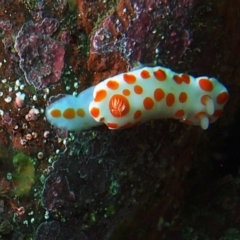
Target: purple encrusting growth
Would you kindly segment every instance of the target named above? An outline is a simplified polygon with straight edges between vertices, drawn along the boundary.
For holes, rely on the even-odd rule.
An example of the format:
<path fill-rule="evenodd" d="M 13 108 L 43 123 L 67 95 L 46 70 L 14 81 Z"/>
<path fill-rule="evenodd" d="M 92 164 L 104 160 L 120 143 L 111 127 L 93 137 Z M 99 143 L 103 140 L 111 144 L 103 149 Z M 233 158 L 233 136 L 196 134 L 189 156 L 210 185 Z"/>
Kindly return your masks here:
<path fill-rule="evenodd" d="M 36 89 L 40 89 L 44 88 L 49 85 L 58 83 L 60 79 L 64 65 L 64 60 L 65 50 L 62 44 L 50 37 L 57 29 L 59 24 L 57 20 L 50 18 L 46 18 L 40 23 L 34 23 L 32 20 L 24 24 L 18 33 L 15 44 L 15 48 L 17 51 L 20 58 L 19 64 L 24 73 L 26 80 L 29 84 L 33 84 Z"/>
<path fill-rule="evenodd" d="M 91 44 L 90 49 L 91 53 L 101 54 L 110 52 L 119 51 L 123 57 L 131 62 L 139 61 L 144 62 L 153 60 L 152 56 L 159 52 L 161 56 L 163 51 L 168 53 L 170 59 L 177 59 L 183 54 L 190 43 L 190 37 L 188 32 L 185 28 L 189 9 L 192 3 L 192 0 L 186 0 L 182 1 L 178 0 L 166 0 L 162 1 L 152 0 L 133 0 L 131 1 L 121 2 L 114 13 L 104 19 L 100 25 L 95 31 L 91 38 Z"/>
<path fill-rule="evenodd" d="M 10 21 L 8 20 L 0 20 L 0 31 L 7 31 L 11 29 L 12 27 L 12 25 Z"/>

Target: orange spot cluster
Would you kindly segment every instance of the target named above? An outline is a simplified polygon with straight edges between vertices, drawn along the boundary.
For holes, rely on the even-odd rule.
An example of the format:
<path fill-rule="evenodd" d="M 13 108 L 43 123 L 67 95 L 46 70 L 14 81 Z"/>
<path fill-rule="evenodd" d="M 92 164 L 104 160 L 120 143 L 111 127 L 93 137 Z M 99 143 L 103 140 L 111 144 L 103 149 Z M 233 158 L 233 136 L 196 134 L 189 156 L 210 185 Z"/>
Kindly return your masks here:
<path fill-rule="evenodd" d="M 164 87 L 168 78 L 168 71 L 163 68 L 156 68 L 152 71 L 147 68 L 138 71 L 140 79 L 132 72 L 122 74 L 123 85 L 117 78 L 111 78 L 105 83 L 105 87 L 96 91 L 94 100 L 97 104 L 89 110 L 93 118 L 98 118 L 106 123 L 109 128 L 113 129 L 130 127 L 136 123 L 139 123 L 145 112 L 153 110 L 158 103 L 163 104 L 165 108 L 175 108 L 172 118 L 181 119 L 188 124 L 194 124 L 202 119 L 202 117 L 208 114 L 204 111 L 197 111 L 191 118 L 182 105 L 187 102 L 192 94 L 190 91 L 194 91 L 194 89 L 188 89 L 187 85 L 191 84 L 191 77 L 187 74 L 181 74 L 173 73 L 172 81 L 168 84 L 185 84 L 181 92 L 181 86 L 175 88 L 172 92 L 166 92 Z M 214 88 L 212 81 L 207 78 L 203 77 L 198 79 L 198 85 L 201 90 L 208 92 L 208 94 L 203 95 L 201 98 L 201 104 L 206 105 L 207 101 L 211 96 L 210 92 L 212 92 Z M 216 100 L 217 104 L 225 104 L 228 99 L 228 93 L 225 91 L 217 95 Z M 133 101 L 140 99 L 141 104 L 138 109 L 131 109 L 131 104 L 130 99 Z M 107 107 L 111 118 L 102 114 L 103 113 L 101 107 Z M 154 80 L 153 78 L 161 82 L 154 89 L 154 85 L 148 81 Z M 223 111 L 219 109 L 214 112 L 213 117 L 218 117 Z M 71 117 L 74 115 L 69 109 L 68 116 Z M 102 102 L 102 106 L 98 107 L 98 102 Z M 124 118 L 121 120 L 114 120 L 114 118 Z M 108 103 L 103 102 L 107 97 Z M 53 114 L 57 115 L 60 113 L 56 112 Z"/>
<path fill-rule="evenodd" d="M 76 116 L 83 117 L 85 116 L 85 112 L 84 109 L 80 108 L 76 110 L 73 108 L 69 108 L 65 109 L 62 113 L 62 111 L 58 109 L 54 109 L 50 111 L 50 115 L 54 118 L 58 118 L 63 117 L 70 120 L 75 118 Z"/>
<path fill-rule="evenodd" d="M 175 75 L 174 74 L 173 79 L 177 84 L 181 84 L 184 83 L 189 84 L 190 82 L 190 76 L 186 74 L 181 74 L 183 75 Z"/>

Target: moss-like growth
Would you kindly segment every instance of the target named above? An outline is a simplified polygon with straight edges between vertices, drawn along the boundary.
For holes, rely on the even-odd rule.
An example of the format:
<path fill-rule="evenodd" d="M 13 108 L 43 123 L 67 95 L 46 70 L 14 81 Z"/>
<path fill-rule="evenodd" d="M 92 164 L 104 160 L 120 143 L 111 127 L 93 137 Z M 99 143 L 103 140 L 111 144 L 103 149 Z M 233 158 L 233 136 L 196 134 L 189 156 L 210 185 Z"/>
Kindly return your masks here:
<path fill-rule="evenodd" d="M 75 11 L 77 9 L 76 5 L 76 1 L 74 0 L 68 0 L 68 5 L 70 13 L 71 12 Z"/>
<path fill-rule="evenodd" d="M 13 180 L 14 188 L 11 193 L 20 197 L 22 196 L 26 196 L 28 195 L 31 188 L 34 183 L 35 179 L 35 168 L 33 163 L 33 159 L 27 155 L 23 153 L 17 153 L 13 158 L 13 164 L 16 168 L 15 172 L 13 174 Z"/>

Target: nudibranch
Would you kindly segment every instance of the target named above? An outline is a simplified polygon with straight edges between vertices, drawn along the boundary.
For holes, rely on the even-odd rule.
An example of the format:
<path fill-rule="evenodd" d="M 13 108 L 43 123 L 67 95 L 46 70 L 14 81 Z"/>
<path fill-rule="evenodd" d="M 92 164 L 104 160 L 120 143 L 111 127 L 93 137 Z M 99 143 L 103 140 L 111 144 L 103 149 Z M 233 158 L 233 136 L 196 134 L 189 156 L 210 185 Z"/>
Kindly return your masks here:
<path fill-rule="evenodd" d="M 134 125 L 142 123 L 152 119 L 171 118 L 179 120 L 187 124 L 200 125 L 203 129 L 207 129 L 210 123 L 215 122 L 222 113 L 229 96 L 227 89 L 218 81 L 214 78 L 204 77 L 206 76 L 195 78 L 187 74 L 179 74 L 167 68 L 158 66 L 154 67 L 144 67 L 136 69 L 126 73 L 122 73 L 106 79 L 95 86 L 85 90 L 76 97 L 68 95 L 50 104 L 46 109 L 46 118 L 52 125 L 69 130 L 77 130 L 79 131 L 103 124 L 106 124 L 109 129 L 118 129 L 130 127 Z"/>

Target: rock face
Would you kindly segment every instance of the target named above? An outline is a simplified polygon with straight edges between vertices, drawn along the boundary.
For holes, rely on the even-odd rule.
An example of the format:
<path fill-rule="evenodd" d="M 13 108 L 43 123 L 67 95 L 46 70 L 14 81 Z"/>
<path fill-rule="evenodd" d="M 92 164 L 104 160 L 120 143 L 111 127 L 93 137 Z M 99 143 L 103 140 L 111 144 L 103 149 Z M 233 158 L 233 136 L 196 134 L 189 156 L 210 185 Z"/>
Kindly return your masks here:
<path fill-rule="evenodd" d="M 89 70 L 99 72 L 105 71 L 112 68 L 116 71 L 123 70 L 126 66 L 126 62 L 128 67 L 133 67 L 136 62 L 147 63 L 152 63 L 155 61 L 170 65 L 179 61 L 182 55 L 188 47 L 190 43 L 190 36 L 186 25 L 188 18 L 188 14 L 193 0 L 183 1 L 131 1 L 121 0 L 118 4 L 115 10 L 101 21 L 97 28 L 94 29 L 90 40 L 90 56 L 88 62 L 88 66 Z"/>
<path fill-rule="evenodd" d="M 13 228 L 5 233 L 12 239 L 27 238 L 45 239 L 46 235 L 60 239 L 150 239 L 192 239 L 196 238 L 213 239 L 239 239 L 239 175 L 238 171 L 239 111 L 240 93 L 239 78 L 240 53 L 239 42 L 240 37 L 238 13 L 240 2 L 232 0 L 126 0 L 30 1 L 2 0 L 0 4 L 0 114 L 1 118 L 0 141 L 0 213 Z M 218 78 L 229 90 L 230 98 L 220 119 L 204 132 L 200 128 L 181 124 L 173 120 L 149 122 L 139 126 L 121 131 L 110 131 L 104 127 L 85 132 L 70 134 L 52 128 L 44 119 L 43 110 L 51 97 L 63 94 L 74 94 L 109 77 L 132 68 L 138 61 L 149 64 L 154 62 L 179 72 L 186 72 L 194 76 L 204 75 Z M 12 164 L 13 153 L 16 149 L 33 157 L 37 176 L 28 197 L 16 199 L 11 193 L 16 186 L 11 179 L 11 173 L 17 171 Z M 22 107 L 16 107 L 14 102 L 17 91 L 26 96 Z M 25 119 L 31 110 L 38 111 L 37 119 L 32 122 Z M 37 159 L 38 153 L 42 153 L 42 157 Z M 18 219 L 12 223 L 13 215 Z M 29 83 L 33 84 L 36 88 L 31 88 Z"/>

